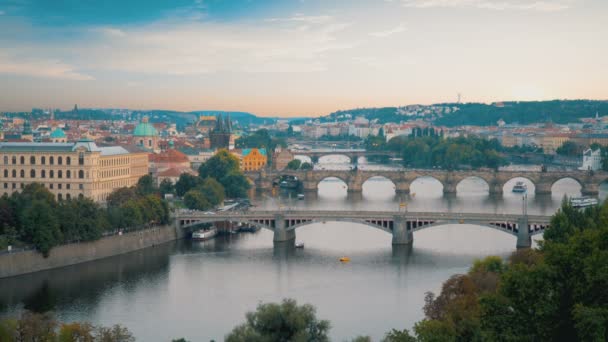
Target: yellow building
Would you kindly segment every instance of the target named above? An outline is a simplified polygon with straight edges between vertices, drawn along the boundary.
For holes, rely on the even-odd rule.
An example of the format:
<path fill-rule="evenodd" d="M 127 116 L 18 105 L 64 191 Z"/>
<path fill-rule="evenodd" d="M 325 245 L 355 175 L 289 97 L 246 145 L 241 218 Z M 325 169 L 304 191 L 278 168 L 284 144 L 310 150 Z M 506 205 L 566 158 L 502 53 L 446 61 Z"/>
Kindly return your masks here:
<path fill-rule="evenodd" d="M 261 149 L 255 148 L 245 149 L 242 151 L 241 164 L 241 169 L 246 172 L 247 171 L 256 171 L 261 169 L 265 167 L 267 163 L 267 154 L 266 149 L 262 148 Z"/>
<path fill-rule="evenodd" d="M 88 197 L 97 202 L 103 203 L 111 192 L 122 187 L 129 187 L 135 185 L 140 178 L 148 173 L 148 152 L 130 152 L 121 146 L 99 147 L 91 140 L 81 140 L 75 143 L 0 143 L 0 194 L 10 194 L 20 190 L 30 183 L 41 183 L 59 200 L 80 197 Z"/>

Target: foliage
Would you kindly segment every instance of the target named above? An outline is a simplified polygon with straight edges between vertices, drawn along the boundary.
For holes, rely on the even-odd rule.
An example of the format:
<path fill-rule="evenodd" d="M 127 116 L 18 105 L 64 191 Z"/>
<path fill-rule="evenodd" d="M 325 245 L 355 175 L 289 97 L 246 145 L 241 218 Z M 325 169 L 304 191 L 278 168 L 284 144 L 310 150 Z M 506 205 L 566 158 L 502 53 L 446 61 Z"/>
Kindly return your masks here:
<path fill-rule="evenodd" d="M 457 169 L 465 167 L 477 168 L 484 167 L 496 169 L 502 165 L 506 164 L 505 159 L 500 155 L 501 147 L 497 140 L 486 140 L 474 137 L 470 137 L 466 138 L 462 137 L 444 139 L 438 136 L 408 137 L 399 136 L 392 139 L 388 142 L 387 148 L 393 151 L 400 152 L 403 159 L 404 166 L 418 168 L 426 168 L 437 167 L 445 169 Z"/>
<path fill-rule="evenodd" d="M 185 206 L 189 209 L 198 210 L 206 210 L 212 207 L 211 203 L 207 199 L 201 191 L 194 189 L 187 192 L 184 196 L 184 202 Z"/>
<path fill-rule="evenodd" d="M 287 169 L 292 170 L 298 170 L 301 166 L 302 162 L 298 159 L 292 159 L 287 165 Z"/>
<path fill-rule="evenodd" d="M 226 336 L 225 342 L 258 341 L 313 341 L 318 342 L 329 341 L 328 332 L 330 328 L 330 322 L 323 320 L 318 320 L 316 316 L 316 311 L 314 307 L 308 304 L 302 305 L 297 305 L 296 301 L 291 299 L 285 299 L 281 304 L 269 303 L 259 304 L 255 312 L 250 312 L 246 314 L 246 322 L 233 329 L 231 333 Z"/>
<path fill-rule="evenodd" d="M 166 178 L 164 179 L 163 179 L 159 185 L 159 191 L 162 196 L 164 196 L 167 194 L 172 194 L 176 193 L 175 186 L 172 181 Z"/>
<path fill-rule="evenodd" d="M 269 156 L 273 153 L 270 152 L 274 150 L 278 145 L 284 148 L 287 147 L 285 140 L 272 137 L 267 129 L 260 129 L 252 134 L 245 136 L 241 137 L 235 141 L 235 146 L 238 148 L 265 148 L 269 151 Z"/>
<path fill-rule="evenodd" d="M 178 196 L 183 197 L 185 193 L 195 188 L 202 183 L 202 178 L 194 176 L 186 173 L 182 173 L 179 178 L 175 185 L 175 191 Z"/>
<path fill-rule="evenodd" d="M 137 184 L 136 187 L 138 194 L 144 196 L 152 194 L 157 193 L 158 189 L 156 189 L 155 183 L 153 178 L 149 175 L 144 175 L 139 179 Z"/>
<path fill-rule="evenodd" d="M 393 329 L 385 335 L 385 336 L 382 340 L 382 342 L 416 342 L 416 338 L 410 334 L 410 333 L 407 329 L 401 330 Z"/>
<path fill-rule="evenodd" d="M 572 157 L 577 157 L 581 155 L 583 151 L 583 147 L 579 145 L 572 141 L 566 141 L 561 146 L 556 149 L 556 153 L 560 155 Z"/>
<path fill-rule="evenodd" d="M 311 163 L 305 162 L 301 164 L 300 167 L 301 170 L 311 170 L 313 169 L 313 165 Z"/>
<path fill-rule="evenodd" d="M 239 160 L 233 155 L 226 150 L 219 150 L 214 156 L 200 166 L 199 171 L 199 176 L 201 179 L 212 178 L 216 180 L 224 187 L 225 197 L 232 198 L 247 197 L 247 192 L 250 188 L 249 182 L 240 169 Z"/>

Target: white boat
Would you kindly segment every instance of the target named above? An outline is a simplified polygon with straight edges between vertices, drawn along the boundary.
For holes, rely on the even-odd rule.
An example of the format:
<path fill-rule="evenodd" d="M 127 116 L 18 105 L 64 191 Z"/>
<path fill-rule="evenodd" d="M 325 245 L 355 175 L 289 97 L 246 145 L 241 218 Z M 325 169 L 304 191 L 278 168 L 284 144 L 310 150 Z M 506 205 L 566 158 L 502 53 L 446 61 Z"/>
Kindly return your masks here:
<path fill-rule="evenodd" d="M 304 244 L 303 242 L 299 242 L 295 244 L 296 249 L 297 248 L 302 248 L 300 249 L 304 248 Z"/>
<path fill-rule="evenodd" d="M 570 204 L 575 208 L 583 208 L 597 205 L 599 202 L 597 198 L 587 197 L 572 197 L 574 198 L 570 198 Z"/>
<path fill-rule="evenodd" d="M 527 191 L 527 185 L 524 183 L 518 180 L 514 186 L 513 185 L 512 192 L 517 193 L 523 193 Z"/>
<path fill-rule="evenodd" d="M 297 196 L 298 200 L 303 200 L 305 198 L 304 194 L 298 194 Z"/>
<path fill-rule="evenodd" d="M 217 236 L 217 229 L 213 228 L 212 228 L 208 230 L 201 230 L 193 232 L 192 237 L 193 240 L 198 241 L 204 241 L 213 238 L 216 234 Z"/>

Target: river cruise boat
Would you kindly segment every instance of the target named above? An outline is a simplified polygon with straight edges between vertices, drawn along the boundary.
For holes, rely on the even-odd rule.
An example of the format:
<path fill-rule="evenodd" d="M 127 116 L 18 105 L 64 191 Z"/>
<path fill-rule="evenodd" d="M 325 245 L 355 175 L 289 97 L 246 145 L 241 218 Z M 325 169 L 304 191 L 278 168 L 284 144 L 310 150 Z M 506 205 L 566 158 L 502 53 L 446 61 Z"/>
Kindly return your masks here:
<path fill-rule="evenodd" d="M 298 200 L 304 200 L 305 197 L 304 194 L 298 194 L 297 197 Z"/>
<path fill-rule="evenodd" d="M 517 193 L 523 193 L 527 191 L 527 185 L 521 181 L 517 181 L 515 185 L 513 186 L 512 191 L 512 192 Z"/>
<path fill-rule="evenodd" d="M 301 249 L 305 248 L 304 247 L 304 243 L 303 242 L 299 242 L 295 244 L 295 247 Z"/>
<path fill-rule="evenodd" d="M 597 198 L 587 197 L 574 197 L 570 199 L 570 204 L 575 208 L 584 208 L 597 205 L 599 202 Z"/>
<path fill-rule="evenodd" d="M 193 240 L 198 241 L 203 241 L 208 240 L 216 236 L 217 234 L 217 229 L 215 228 L 210 228 L 212 229 L 205 230 L 201 230 L 193 232 L 192 237 Z"/>

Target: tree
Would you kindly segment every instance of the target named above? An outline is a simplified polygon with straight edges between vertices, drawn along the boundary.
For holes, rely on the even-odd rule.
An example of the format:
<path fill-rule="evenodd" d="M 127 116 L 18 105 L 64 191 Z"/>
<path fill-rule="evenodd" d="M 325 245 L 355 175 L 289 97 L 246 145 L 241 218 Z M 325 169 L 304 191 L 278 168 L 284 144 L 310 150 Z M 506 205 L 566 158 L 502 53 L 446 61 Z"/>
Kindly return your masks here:
<path fill-rule="evenodd" d="M 204 163 L 199 167 L 199 178 L 204 179 L 210 177 L 219 180 L 231 173 L 240 171 L 239 161 L 236 156 L 232 155 L 226 149 L 221 149 L 212 157 Z M 223 186 L 227 185 L 222 182 Z"/>
<path fill-rule="evenodd" d="M 37 250 L 41 252 L 47 258 L 51 249 L 62 241 L 62 237 L 59 222 L 56 216 L 54 215 L 52 206 L 43 200 L 34 200 L 22 213 L 21 220 L 25 234 L 29 239 L 25 240 L 33 243 Z"/>
<path fill-rule="evenodd" d="M 184 203 L 187 208 L 195 210 L 205 210 L 210 209 L 211 205 L 207 199 L 199 190 L 194 189 L 187 192 L 184 196 Z"/>
<path fill-rule="evenodd" d="M 117 324 L 112 327 L 97 327 L 95 334 L 95 340 L 102 342 L 133 342 L 136 340 L 132 334 L 127 328 Z"/>
<path fill-rule="evenodd" d="M 247 178 L 240 172 L 233 172 L 220 179 L 220 181 L 224 186 L 226 197 L 231 198 L 243 198 L 247 197 L 247 192 L 251 187 L 251 186 Z"/>
<path fill-rule="evenodd" d="M 108 207 L 119 207 L 123 205 L 127 202 L 131 200 L 136 200 L 139 196 L 139 195 L 135 187 L 125 187 L 114 190 L 107 198 L 107 203 Z"/>
<path fill-rule="evenodd" d="M 202 181 L 202 179 L 198 177 L 186 173 L 182 173 L 179 178 L 175 185 L 175 191 L 178 196 L 183 197 L 185 193 L 197 187 Z"/>
<path fill-rule="evenodd" d="M 144 196 L 152 194 L 158 192 L 154 183 L 154 179 L 150 175 L 146 175 L 141 177 L 138 181 L 136 188 L 138 193 L 142 196 Z"/>
<path fill-rule="evenodd" d="M 287 165 L 287 169 L 292 170 L 298 170 L 301 166 L 302 163 L 301 162 L 299 159 L 292 159 Z"/>
<path fill-rule="evenodd" d="M 291 124 L 289 124 L 289 126 L 287 130 L 287 135 L 289 136 L 293 136 L 294 134 L 294 130 Z"/>
<path fill-rule="evenodd" d="M 411 335 L 407 329 L 401 330 L 399 330 L 393 329 L 385 335 L 385 336 L 382 340 L 382 342 L 417 342 L 416 338 Z"/>
<path fill-rule="evenodd" d="M 280 304 L 271 303 L 259 304 L 255 312 L 248 312 L 246 315 L 246 322 L 233 329 L 231 333 L 226 336 L 225 341 L 230 342 L 253 341 L 311 341 L 320 342 L 329 341 L 328 333 L 330 328 L 330 322 L 317 319 L 315 307 L 307 304 L 299 306 L 294 299 L 286 299 Z"/>
<path fill-rule="evenodd" d="M 313 165 L 311 163 L 305 162 L 301 164 L 300 169 L 303 170 L 311 170 L 313 169 Z"/>
<path fill-rule="evenodd" d="M 582 147 L 572 141 L 566 141 L 561 146 L 556 149 L 556 153 L 560 155 L 573 157 L 578 156 L 582 153 Z"/>
<path fill-rule="evenodd" d="M 75 323 L 62 324 L 59 331 L 58 338 L 59 342 L 94 342 L 95 340 L 93 335 L 95 328 L 92 324 L 88 323 L 84 323 L 74 322 Z"/>
<path fill-rule="evenodd" d="M 159 191 L 161 194 L 163 196 L 167 194 L 174 194 L 175 192 L 175 186 L 172 181 L 166 178 L 161 181 L 161 182 L 159 186 Z"/>
<path fill-rule="evenodd" d="M 225 194 L 225 190 L 223 186 L 216 180 L 212 178 L 206 178 L 198 189 L 200 189 L 200 191 L 210 204 L 214 206 L 220 204 L 224 200 Z"/>

